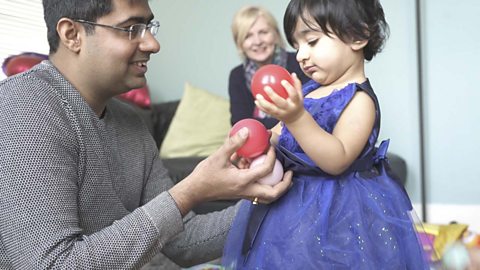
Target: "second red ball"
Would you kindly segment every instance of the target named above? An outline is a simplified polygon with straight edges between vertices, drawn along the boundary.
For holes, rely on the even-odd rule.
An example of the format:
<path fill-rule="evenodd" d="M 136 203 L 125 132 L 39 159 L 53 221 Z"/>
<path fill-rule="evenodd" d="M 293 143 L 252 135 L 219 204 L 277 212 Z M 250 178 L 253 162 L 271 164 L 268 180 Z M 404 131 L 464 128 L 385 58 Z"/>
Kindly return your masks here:
<path fill-rule="evenodd" d="M 257 120 L 249 118 L 238 121 L 230 131 L 229 136 L 232 136 L 240 130 L 241 128 L 246 127 L 249 129 L 249 134 L 247 140 L 244 145 L 237 150 L 237 154 L 241 157 L 248 158 L 254 158 L 259 156 L 264 153 L 267 149 L 269 145 L 269 138 L 270 136 L 267 130 L 263 124 Z"/>

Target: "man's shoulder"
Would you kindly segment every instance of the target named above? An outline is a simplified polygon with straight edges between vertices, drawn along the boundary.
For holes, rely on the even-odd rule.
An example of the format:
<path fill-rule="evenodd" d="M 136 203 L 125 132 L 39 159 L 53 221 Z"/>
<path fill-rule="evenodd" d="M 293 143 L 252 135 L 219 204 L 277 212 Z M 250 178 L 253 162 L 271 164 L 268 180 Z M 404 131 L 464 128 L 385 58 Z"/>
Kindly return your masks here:
<path fill-rule="evenodd" d="M 0 103 L 2 112 L 7 112 L 15 114 L 29 113 L 33 115 L 40 112 L 51 115 L 56 112 L 62 111 L 66 99 L 59 96 L 58 91 L 58 79 L 49 69 L 38 65 L 27 71 L 11 76 L 0 82 L 0 94 L 1 98 Z"/>
<path fill-rule="evenodd" d="M 47 69 L 40 64 L 24 72 L 11 76 L 0 82 L 0 91 L 4 92 L 3 94 L 8 94 L 5 92 L 17 91 L 28 91 L 27 94 L 34 94 L 34 89 L 43 88 L 50 88 L 54 79 L 53 74 Z"/>

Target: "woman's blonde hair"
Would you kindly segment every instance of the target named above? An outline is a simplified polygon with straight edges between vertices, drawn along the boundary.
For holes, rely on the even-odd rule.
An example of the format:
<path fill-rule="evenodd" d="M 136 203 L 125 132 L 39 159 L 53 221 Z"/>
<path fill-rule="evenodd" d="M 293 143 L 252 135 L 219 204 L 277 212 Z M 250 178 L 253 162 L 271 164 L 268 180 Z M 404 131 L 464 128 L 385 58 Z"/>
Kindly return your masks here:
<path fill-rule="evenodd" d="M 280 33 L 277 22 L 273 16 L 269 11 L 262 7 L 258 6 L 246 6 L 237 11 L 233 19 L 231 27 L 234 41 L 238 51 L 241 57 L 245 58 L 246 56 L 243 50 L 242 45 L 246 38 L 250 29 L 259 17 L 263 17 L 267 22 L 268 25 L 272 28 L 275 33 L 277 37 L 276 45 L 284 49 L 285 44 Z"/>

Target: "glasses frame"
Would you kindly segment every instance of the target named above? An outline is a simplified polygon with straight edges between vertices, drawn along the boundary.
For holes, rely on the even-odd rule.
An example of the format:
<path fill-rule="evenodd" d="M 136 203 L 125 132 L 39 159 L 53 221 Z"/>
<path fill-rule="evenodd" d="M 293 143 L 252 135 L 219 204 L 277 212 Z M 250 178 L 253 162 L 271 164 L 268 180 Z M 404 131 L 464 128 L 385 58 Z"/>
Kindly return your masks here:
<path fill-rule="evenodd" d="M 85 20 L 79 19 L 74 19 L 73 21 L 81 23 L 89 24 L 90 25 L 104 27 L 112 29 L 129 33 L 129 40 L 133 40 L 137 38 L 140 33 L 140 39 L 144 38 L 145 34 L 147 30 L 155 37 L 157 33 L 160 25 L 159 21 L 154 20 L 147 24 L 141 23 L 132 25 L 127 28 L 110 25 L 102 24 Z M 140 27 L 138 31 L 133 29 L 136 27 Z M 133 38 L 132 35 L 137 35 Z"/>

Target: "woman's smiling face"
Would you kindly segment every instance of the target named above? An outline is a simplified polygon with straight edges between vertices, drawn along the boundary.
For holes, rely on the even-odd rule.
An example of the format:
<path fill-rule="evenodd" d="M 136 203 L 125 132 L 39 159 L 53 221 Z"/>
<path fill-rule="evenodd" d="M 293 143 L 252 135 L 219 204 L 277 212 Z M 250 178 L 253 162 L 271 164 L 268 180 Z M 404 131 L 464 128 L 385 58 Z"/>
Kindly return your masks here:
<path fill-rule="evenodd" d="M 260 66 L 270 64 L 273 58 L 278 37 L 274 29 L 268 24 L 266 19 L 261 15 L 253 24 L 249 30 L 247 35 L 242 45 L 243 52 L 247 58 L 253 61 Z"/>

